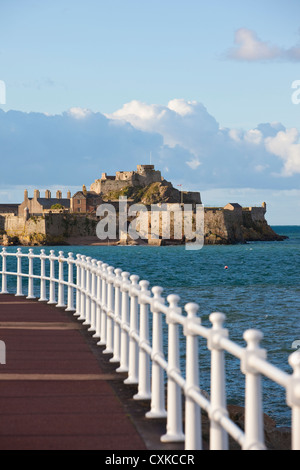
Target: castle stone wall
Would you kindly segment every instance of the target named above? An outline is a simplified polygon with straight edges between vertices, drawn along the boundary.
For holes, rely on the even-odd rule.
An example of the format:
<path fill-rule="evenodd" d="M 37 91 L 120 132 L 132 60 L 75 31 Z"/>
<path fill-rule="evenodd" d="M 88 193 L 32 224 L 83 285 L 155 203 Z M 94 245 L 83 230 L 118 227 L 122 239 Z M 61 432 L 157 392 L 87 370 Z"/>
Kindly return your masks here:
<path fill-rule="evenodd" d="M 24 217 L 12 216 L 7 216 L 5 222 L 5 230 L 8 236 L 29 236 L 35 234 L 41 234 L 46 235 L 45 217 L 31 217 L 26 221 Z"/>
<path fill-rule="evenodd" d="M 265 220 L 265 215 L 266 211 L 264 207 L 252 207 L 251 209 L 250 207 L 251 217 L 254 222 L 261 222 Z"/>
<path fill-rule="evenodd" d="M 114 191 L 119 191 L 127 186 L 131 186 L 135 187 L 139 186 L 144 187 L 149 185 L 153 183 L 162 182 L 161 172 L 154 169 L 154 167 L 150 165 L 138 165 L 138 172 L 132 171 L 122 171 L 116 172 L 116 176 L 114 178 L 105 176 L 102 176 L 102 178 L 97 180 L 91 185 L 90 190 L 95 192 L 98 194 L 102 193 L 106 193 Z"/>

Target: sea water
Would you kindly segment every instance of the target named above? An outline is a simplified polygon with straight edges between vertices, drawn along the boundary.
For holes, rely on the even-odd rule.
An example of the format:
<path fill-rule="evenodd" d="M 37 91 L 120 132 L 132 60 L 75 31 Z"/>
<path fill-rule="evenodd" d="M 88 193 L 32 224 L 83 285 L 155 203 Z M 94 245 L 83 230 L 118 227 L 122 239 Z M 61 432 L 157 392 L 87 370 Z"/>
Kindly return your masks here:
<path fill-rule="evenodd" d="M 145 246 L 79 246 L 55 247 L 56 251 L 79 253 L 98 259 L 149 281 L 151 286 L 159 285 L 164 288 L 163 296 L 178 294 L 181 298 L 181 307 L 190 302 L 199 303 L 199 315 L 204 326 L 210 326 L 209 314 L 216 311 L 223 312 L 226 316 L 225 326 L 229 331 L 229 338 L 244 347 L 243 332 L 253 328 L 261 330 L 264 336 L 261 346 L 266 349 L 268 360 L 282 370 L 292 373 L 287 357 L 293 352 L 292 344 L 300 338 L 300 284 L 299 280 L 300 258 L 300 226 L 284 227 L 273 227 L 277 233 L 290 237 L 282 242 L 254 242 L 240 245 L 204 246 L 202 250 L 189 251 L 183 246 L 151 247 Z M 267 379 L 263 379 L 264 412 L 275 419 L 278 425 L 290 426 L 290 411 L 286 404 L 285 390 Z M 241 372 L 239 361 L 226 354 L 227 396 L 228 403 L 244 406 L 244 377 Z M 201 388 L 210 393 L 210 357 L 205 342 L 202 338 L 199 343 L 200 372 Z M 185 347 L 180 352 L 182 370 L 184 374 Z M 9 278 L 9 287 L 12 291 L 15 280 Z M 44 247 L 47 255 L 54 247 Z M 11 246 L 7 251 L 16 251 Z M 40 248 L 34 248 L 34 252 L 39 252 Z"/>

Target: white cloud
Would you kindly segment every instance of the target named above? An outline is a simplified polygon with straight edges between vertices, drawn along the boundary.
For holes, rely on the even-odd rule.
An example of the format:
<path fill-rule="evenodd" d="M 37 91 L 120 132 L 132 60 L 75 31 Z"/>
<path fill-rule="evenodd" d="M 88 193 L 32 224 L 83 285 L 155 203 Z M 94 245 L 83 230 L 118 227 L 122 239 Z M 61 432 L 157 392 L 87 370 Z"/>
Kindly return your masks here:
<path fill-rule="evenodd" d="M 149 105 L 138 101 L 133 101 L 124 105 L 121 109 L 107 116 L 110 119 L 122 120 L 129 123 L 137 129 L 149 132 L 159 133 L 164 138 L 164 144 L 173 148 L 178 145 L 187 150 L 197 157 L 205 152 L 204 145 L 208 138 L 218 132 L 219 126 L 216 120 L 208 113 L 206 109 L 201 103 L 194 101 L 186 101 L 182 99 L 174 99 L 169 102 L 167 106 L 153 104 Z"/>
<path fill-rule="evenodd" d="M 235 33 L 235 40 L 234 40 L 236 47 L 230 50 L 227 55 L 229 58 L 240 61 L 266 61 L 278 59 L 292 61 L 300 61 L 300 46 L 294 46 L 288 49 L 286 49 L 273 45 L 258 38 L 257 34 L 252 30 L 245 28 L 240 28 Z"/>
<path fill-rule="evenodd" d="M 247 180 L 253 180 L 252 184 L 257 185 L 255 178 L 261 177 L 260 185 L 264 185 L 262 178 L 276 179 L 278 185 L 278 175 L 281 179 L 299 174 L 299 150 L 300 144 L 296 144 L 299 135 L 296 129 L 286 130 L 284 126 L 277 122 L 260 124 L 257 128 L 248 130 L 238 129 L 225 129 L 220 127 L 214 117 L 210 115 L 205 107 L 199 102 L 180 99 L 173 99 L 166 105 L 147 104 L 134 100 L 112 114 L 107 116 L 112 122 L 129 123 L 136 129 L 149 133 L 155 133 L 163 138 L 164 147 L 161 152 L 162 160 L 171 158 L 171 154 L 167 149 L 178 149 L 176 154 L 179 164 L 185 163 L 188 168 L 194 172 L 193 177 L 195 178 L 197 174 L 205 175 L 206 180 L 225 181 L 227 177 L 231 182 L 243 179 L 245 184 Z M 189 153 L 184 154 L 183 149 Z"/>
<path fill-rule="evenodd" d="M 256 129 L 252 129 L 247 132 L 246 133 L 244 138 L 246 142 L 247 142 L 251 144 L 259 145 L 262 141 L 263 140 L 263 136 L 261 132 L 260 131 Z"/>
<path fill-rule="evenodd" d="M 202 163 L 196 158 L 192 159 L 191 161 L 187 161 L 186 163 L 190 168 L 194 170 L 198 168 Z"/>
<path fill-rule="evenodd" d="M 168 108 L 170 109 L 181 116 L 186 116 L 194 113 L 194 108 L 197 104 L 197 102 L 196 101 L 192 101 L 188 102 L 183 99 L 173 99 L 175 100 L 171 100 L 168 104 Z"/>
<path fill-rule="evenodd" d="M 68 114 L 72 117 L 76 119 L 84 119 L 88 116 L 92 114 L 92 112 L 88 109 L 86 109 L 78 107 L 73 107 L 69 109 Z"/>
<path fill-rule="evenodd" d="M 260 173 L 264 171 L 268 168 L 269 168 L 269 165 L 256 165 L 254 168 L 256 172 Z"/>
<path fill-rule="evenodd" d="M 0 185 L 14 184 L 48 186 L 52 184 L 88 186 L 105 171 L 110 175 L 119 170 L 132 170 L 140 163 L 149 163 L 152 154 L 152 162 L 170 182 L 181 182 L 187 189 L 203 190 L 213 188 L 245 188 L 282 190 L 300 187 L 300 153 L 299 134 L 296 129 L 286 129 L 281 123 L 264 123 L 251 130 L 221 128 L 216 120 L 200 102 L 175 99 L 165 105 L 147 104 L 136 101 L 128 103 L 111 115 L 107 116 L 80 108 L 74 108 L 58 116 L 47 116 L 43 114 L 0 111 L 0 149 L 7 157 L 1 161 Z M 15 172 L 16 165 L 20 171 Z"/>
<path fill-rule="evenodd" d="M 265 145 L 267 150 L 272 153 L 280 157 L 284 162 L 284 167 L 282 171 L 282 176 L 291 176 L 296 173 L 300 173 L 300 152 L 299 133 L 296 128 L 292 128 L 285 131 L 279 131 L 275 137 L 268 137 L 265 141 Z"/>

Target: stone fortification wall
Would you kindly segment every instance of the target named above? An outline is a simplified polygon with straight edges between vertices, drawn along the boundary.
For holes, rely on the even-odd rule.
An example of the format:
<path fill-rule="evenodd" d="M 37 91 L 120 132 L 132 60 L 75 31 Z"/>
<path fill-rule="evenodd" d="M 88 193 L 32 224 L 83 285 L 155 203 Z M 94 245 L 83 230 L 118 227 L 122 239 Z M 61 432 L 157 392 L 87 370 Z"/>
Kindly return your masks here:
<path fill-rule="evenodd" d="M 224 210 L 216 208 L 214 209 L 205 209 L 204 220 L 204 228 L 205 244 L 220 244 L 227 243 L 228 236 L 228 232 L 227 227 L 225 220 L 225 215 Z"/>
<path fill-rule="evenodd" d="M 24 217 L 12 216 L 7 216 L 4 221 L 0 217 L 0 222 L 6 237 L 15 244 L 30 245 L 62 244 L 72 237 L 76 238 L 96 236 L 96 225 L 97 221 L 84 216 L 69 214 L 50 214 L 50 215 L 30 217 L 27 221 Z"/>
<path fill-rule="evenodd" d="M 109 179 L 105 180 L 96 180 L 90 187 L 90 191 L 92 191 L 98 194 L 102 194 L 101 193 L 105 194 L 109 192 L 115 191 L 119 191 L 129 185 L 129 182 L 124 180 L 125 181 L 119 180 L 112 180 Z"/>
<path fill-rule="evenodd" d="M 75 239 L 82 240 L 93 237 L 96 242 L 96 228 L 98 220 L 92 217 L 79 214 L 51 214 L 43 216 L 31 217 L 27 220 L 23 217 L 12 216 L 0 217 L 0 225 L 8 237 L 17 238 L 16 243 L 27 245 L 63 244 Z M 264 208 L 247 209 L 239 210 L 229 210 L 222 208 L 205 208 L 204 219 L 204 244 L 224 244 L 243 243 L 250 241 L 282 240 L 283 238 L 276 234 L 268 224 L 264 215 Z M 171 213 L 170 243 L 175 241 L 180 242 L 174 232 L 174 225 L 175 215 Z M 168 228 L 168 222 L 162 222 L 157 225 L 158 231 L 152 239 L 162 238 L 162 231 Z M 145 223 L 145 232 L 151 233 L 151 225 Z M 167 204 L 168 211 L 174 211 L 175 204 Z M 178 203 L 178 212 L 182 210 Z M 168 244 L 167 239 L 163 244 Z M 145 213 L 145 219 L 149 216 Z M 183 236 L 181 242 L 185 241 Z"/>
<path fill-rule="evenodd" d="M 251 212 L 251 217 L 254 222 L 263 222 L 265 219 L 266 209 L 263 207 L 250 207 L 249 210 L 250 214 Z"/>
<path fill-rule="evenodd" d="M 26 221 L 24 217 L 12 216 L 7 216 L 5 222 L 5 230 L 8 236 L 29 236 L 37 233 L 46 234 L 45 219 L 42 217 L 31 217 Z"/>
<path fill-rule="evenodd" d="M 97 180 L 91 185 L 90 190 L 98 193 L 96 194 L 120 191 L 127 186 L 139 187 L 144 187 L 154 183 L 162 181 L 161 172 L 154 169 L 154 167 L 150 165 L 138 165 L 138 172 L 132 171 L 117 171 L 115 177 L 109 176 L 102 174 L 102 178 Z"/>
<path fill-rule="evenodd" d="M 1 215 L 0 213 L 0 232 L 5 230 L 5 221 L 6 217 L 5 215 Z"/>
<path fill-rule="evenodd" d="M 58 237 L 62 236 L 66 239 L 70 237 L 83 237 L 92 236 L 96 235 L 96 228 L 97 220 L 91 217 L 86 217 L 85 215 L 71 214 L 54 214 L 46 216 L 46 232 L 47 236 Z"/>

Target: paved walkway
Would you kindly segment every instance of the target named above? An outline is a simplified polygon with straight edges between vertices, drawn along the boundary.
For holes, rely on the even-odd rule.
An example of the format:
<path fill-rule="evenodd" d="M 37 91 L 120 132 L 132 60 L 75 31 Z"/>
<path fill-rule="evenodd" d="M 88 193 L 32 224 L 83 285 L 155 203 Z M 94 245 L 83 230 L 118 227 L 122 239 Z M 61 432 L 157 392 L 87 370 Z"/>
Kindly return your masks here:
<path fill-rule="evenodd" d="M 0 295 L 0 339 L 6 343 L 7 365 L 0 365 L 0 450 L 142 450 L 147 448 L 128 413 L 112 387 L 116 375 L 102 367 L 94 348 L 86 339 L 86 329 L 68 313 L 53 306 L 8 295 Z"/>

